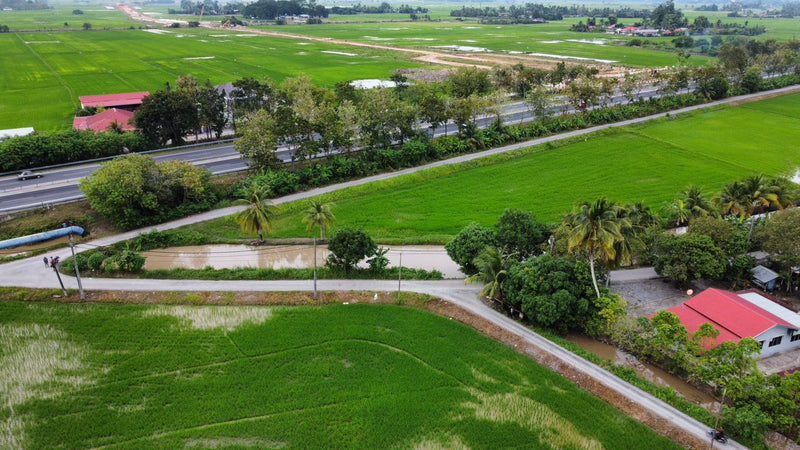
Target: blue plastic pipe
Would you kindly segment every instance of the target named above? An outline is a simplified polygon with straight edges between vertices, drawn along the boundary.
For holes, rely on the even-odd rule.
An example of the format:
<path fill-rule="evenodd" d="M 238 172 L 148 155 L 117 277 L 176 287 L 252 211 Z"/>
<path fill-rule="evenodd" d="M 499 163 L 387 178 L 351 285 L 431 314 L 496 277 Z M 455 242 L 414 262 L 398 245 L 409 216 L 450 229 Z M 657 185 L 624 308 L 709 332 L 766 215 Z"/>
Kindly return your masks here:
<path fill-rule="evenodd" d="M 71 234 L 72 233 L 82 236 L 85 236 L 85 230 L 78 226 L 72 226 L 49 231 L 0 241 L 0 249 L 7 249 L 17 247 L 23 245 L 27 245 L 46 241 Z"/>

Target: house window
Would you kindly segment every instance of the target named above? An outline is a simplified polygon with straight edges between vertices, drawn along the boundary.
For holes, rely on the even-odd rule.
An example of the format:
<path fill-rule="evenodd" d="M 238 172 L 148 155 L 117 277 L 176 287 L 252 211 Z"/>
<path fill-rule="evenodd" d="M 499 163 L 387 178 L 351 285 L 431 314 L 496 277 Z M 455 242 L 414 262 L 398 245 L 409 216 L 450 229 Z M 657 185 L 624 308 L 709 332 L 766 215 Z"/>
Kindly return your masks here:
<path fill-rule="evenodd" d="M 769 347 L 780 345 L 782 340 L 782 336 L 777 336 L 779 337 L 774 337 L 769 343 Z"/>
<path fill-rule="evenodd" d="M 800 332 L 795 332 L 793 336 L 791 338 L 790 342 L 796 342 L 796 341 L 800 340 Z"/>
<path fill-rule="evenodd" d="M 759 342 L 761 346 L 762 351 L 764 346 L 765 341 L 759 341 Z"/>

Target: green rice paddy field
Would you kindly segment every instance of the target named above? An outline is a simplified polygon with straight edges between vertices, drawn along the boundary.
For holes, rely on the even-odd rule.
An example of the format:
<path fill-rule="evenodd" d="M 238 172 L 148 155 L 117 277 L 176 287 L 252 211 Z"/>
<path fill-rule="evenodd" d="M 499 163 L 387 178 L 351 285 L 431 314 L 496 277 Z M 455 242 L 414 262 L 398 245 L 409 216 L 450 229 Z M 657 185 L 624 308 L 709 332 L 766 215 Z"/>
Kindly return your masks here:
<path fill-rule="evenodd" d="M 445 242 L 473 220 L 490 227 L 505 208 L 514 207 L 534 212 L 541 221 L 556 221 L 578 201 L 591 201 L 602 196 L 621 202 L 644 202 L 656 210 L 674 200 L 689 183 L 697 184 L 710 197 L 726 183 L 752 174 L 793 175 L 800 162 L 800 93 L 737 106 L 708 109 L 690 115 L 607 131 L 580 138 L 562 146 L 538 146 L 515 153 L 486 158 L 461 165 L 438 168 L 329 194 L 338 226 L 361 227 L 379 241 L 388 243 Z M 306 206 L 303 201 L 280 206 L 281 215 L 274 221 L 271 236 L 276 237 L 309 236 L 298 212 Z M 207 235 L 245 238 L 232 221 L 222 219 L 191 226 Z"/>
<path fill-rule="evenodd" d="M 32 31 L 43 30 L 71 30 L 82 29 L 83 23 L 87 22 L 91 24 L 93 29 L 114 28 L 137 26 L 138 24 L 130 19 L 126 14 L 112 6 L 97 4 L 92 5 L 82 4 L 64 5 L 55 6 L 51 9 L 39 10 L 28 10 L 0 11 L 0 24 L 6 25 L 12 30 L 28 30 Z M 81 10 L 83 14 L 72 14 L 75 9 Z"/>
<path fill-rule="evenodd" d="M 0 302 L 0 447 L 5 448 L 449 448 L 678 448 L 675 444 L 535 362 L 457 322 L 408 307 L 369 305 L 336 305 L 320 307 L 218 307 Z"/>
<path fill-rule="evenodd" d="M 676 54 L 657 50 L 615 44 L 624 42 L 630 38 L 599 33 L 581 33 L 569 31 L 570 25 L 586 18 L 570 18 L 543 24 L 513 25 L 489 25 L 458 21 L 438 22 L 373 23 L 332 24 L 321 26 L 292 26 L 279 28 L 292 33 L 396 46 L 431 48 L 451 46 L 476 47 L 498 52 L 526 52 L 595 59 L 621 65 L 655 67 L 675 64 L 677 60 Z M 695 55 L 690 58 L 690 63 L 699 65 L 707 62 L 710 58 Z"/>
<path fill-rule="evenodd" d="M 305 73 L 321 85 L 332 86 L 339 81 L 367 78 L 388 78 L 392 70 L 420 65 L 405 59 L 406 55 L 379 50 L 361 49 L 353 51 L 352 47 L 282 38 L 212 30 L 132 30 L 44 33 L 20 33 L 0 34 L 0 121 L 0 129 L 34 126 L 37 130 L 70 129 L 79 96 L 87 95 L 161 89 L 166 82 L 173 83 L 181 75 L 192 74 L 202 81 L 209 79 L 215 84 L 229 82 L 248 76 L 257 78 L 268 77 L 277 80 Z M 329 53 L 338 52 L 358 54 L 354 56 Z"/>
<path fill-rule="evenodd" d="M 762 26 L 766 28 L 766 33 L 753 37 L 757 39 L 775 39 L 781 41 L 796 39 L 800 38 L 800 18 L 774 18 L 740 17 L 736 18 L 728 17 L 726 12 L 714 12 L 692 11 L 684 9 L 685 16 L 692 22 L 697 16 L 704 15 L 713 23 L 720 19 L 723 23 L 738 23 L 743 25 L 746 23 L 750 26 Z"/>

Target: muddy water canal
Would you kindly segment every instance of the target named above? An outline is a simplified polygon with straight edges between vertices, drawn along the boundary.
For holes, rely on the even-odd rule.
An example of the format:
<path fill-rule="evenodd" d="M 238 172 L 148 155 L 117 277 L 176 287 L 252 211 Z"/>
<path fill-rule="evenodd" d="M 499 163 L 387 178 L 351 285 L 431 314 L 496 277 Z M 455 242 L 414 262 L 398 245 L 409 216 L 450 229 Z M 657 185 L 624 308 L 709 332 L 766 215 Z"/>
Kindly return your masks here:
<path fill-rule="evenodd" d="M 307 245 L 257 246 L 239 245 L 207 245 L 201 246 L 172 247 L 164 249 L 155 249 L 142 253 L 146 258 L 145 270 L 179 268 L 202 269 L 208 266 L 218 269 L 225 268 L 247 267 L 279 269 L 284 268 L 303 268 L 314 267 L 314 247 Z M 464 278 L 463 274 L 441 246 L 386 246 L 390 251 L 386 254 L 391 268 L 402 263 L 403 267 L 440 271 L 445 278 Z M 327 246 L 317 246 L 317 263 L 322 266 L 329 253 Z M 365 268 L 367 263 L 361 263 Z"/>
<path fill-rule="evenodd" d="M 671 387 L 683 397 L 712 411 L 716 411 L 717 403 L 713 397 L 679 378 L 659 368 L 640 361 L 636 358 L 612 346 L 583 335 L 575 334 L 568 334 L 566 339 L 576 344 L 582 348 L 606 360 L 634 369 L 639 376 L 657 385 Z"/>

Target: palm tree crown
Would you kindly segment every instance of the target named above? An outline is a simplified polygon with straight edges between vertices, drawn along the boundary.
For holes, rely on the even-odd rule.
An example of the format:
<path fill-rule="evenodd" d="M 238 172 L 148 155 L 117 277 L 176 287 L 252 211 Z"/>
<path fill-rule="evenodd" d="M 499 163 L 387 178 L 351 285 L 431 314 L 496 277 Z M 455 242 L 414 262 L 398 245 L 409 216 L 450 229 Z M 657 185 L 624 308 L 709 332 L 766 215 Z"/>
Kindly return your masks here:
<path fill-rule="evenodd" d="M 272 193 L 271 186 L 254 183 L 249 183 L 243 190 L 241 194 L 242 198 L 233 203 L 236 205 L 246 205 L 247 208 L 234 215 L 233 219 L 245 233 L 258 233 L 260 241 L 264 241 L 264 235 L 269 233 L 273 214 L 272 208 L 269 199 Z"/>
<path fill-rule="evenodd" d="M 713 200 L 716 205 L 720 208 L 723 215 L 736 215 L 744 217 L 749 215 L 751 210 L 751 205 L 746 186 L 742 182 L 736 181 L 732 183 L 725 185 L 722 190 Z"/>
<path fill-rule="evenodd" d="M 311 199 L 309 205 L 305 211 L 305 215 L 302 220 L 308 225 L 308 230 L 310 231 L 315 227 L 319 227 L 320 231 L 320 239 L 324 241 L 325 231 L 335 220 L 335 217 L 331 211 L 330 205 L 329 203 L 325 203 L 320 199 Z"/>
<path fill-rule="evenodd" d="M 767 208 L 774 207 L 780 209 L 784 208 L 779 201 L 779 197 L 776 192 L 778 188 L 769 180 L 765 179 L 763 175 L 754 175 L 743 180 L 750 203 L 751 207 L 750 214 L 763 213 Z"/>
<path fill-rule="evenodd" d="M 696 185 L 689 184 L 686 189 L 686 190 L 680 193 L 683 198 L 684 207 L 688 212 L 690 216 L 694 218 L 706 216 L 714 213 L 714 206 L 704 195 L 700 189 Z"/>
<path fill-rule="evenodd" d="M 485 283 L 483 288 L 481 294 L 493 300 L 502 300 L 503 296 L 502 285 L 508 274 L 509 269 L 516 260 L 516 253 L 507 254 L 505 249 L 499 249 L 493 246 L 488 246 L 478 254 L 472 262 L 478 269 L 478 273 L 466 279 L 468 283 L 478 281 Z"/>

